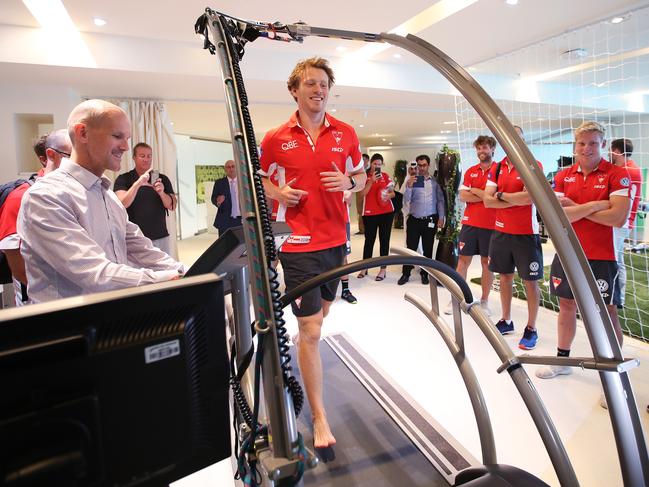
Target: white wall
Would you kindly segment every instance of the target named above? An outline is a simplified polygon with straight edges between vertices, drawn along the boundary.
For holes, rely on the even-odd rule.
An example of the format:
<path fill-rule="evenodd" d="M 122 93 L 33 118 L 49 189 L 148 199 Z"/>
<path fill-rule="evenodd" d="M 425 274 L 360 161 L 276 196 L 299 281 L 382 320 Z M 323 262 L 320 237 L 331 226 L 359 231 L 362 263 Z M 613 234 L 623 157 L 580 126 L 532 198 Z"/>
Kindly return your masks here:
<path fill-rule="evenodd" d="M 180 234 L 181 239 L 192 237 L 202 230 L 213 224 L 207 221 L 207 213 L 205 205 L 198 205 L 196 201 L 196 188 L 195 165 L 224 165 L 225 161 L 233 158 L 232 147 L 231 143 L 211 141 L 193 138 L 189 136 L 175 134 L 175 139 L 178 157 L 178 167 L 177 171 L 179 196 Z"/>
<path fill-rule="evenodd" d="M 70 111 L 81 101 L 80 94 L 70 89 L 58 86 L 4 83 L 0 92 L 0 147 L 2 147 L 3 153 L 0 159 L 0 182 L 16 179 L 20 172 L 20 168 L 25 165 L 18 159 L 24 157 L 18 155 L 23 152 L 20 146 L 14 121 L 14 114 L 52 114 L 54 129 L 65 128 Z"/>

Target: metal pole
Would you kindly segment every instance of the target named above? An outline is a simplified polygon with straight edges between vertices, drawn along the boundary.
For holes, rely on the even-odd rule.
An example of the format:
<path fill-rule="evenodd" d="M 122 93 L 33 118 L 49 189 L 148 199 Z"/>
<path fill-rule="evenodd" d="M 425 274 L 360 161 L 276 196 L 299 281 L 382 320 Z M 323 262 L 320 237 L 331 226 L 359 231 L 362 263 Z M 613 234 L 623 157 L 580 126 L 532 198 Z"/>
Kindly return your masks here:
<path fill-rule="evenodd" d="M 283 381 L 278 348 L 267 262 L 260 219 L 257 213 L 257 194 L 254 186 L 251 159 L 240 104 L 238 90 L 235 82 L 232 56 L 219 18 L 211 16 L 209 23 L 210 31 L 215 41 L 216 49 L 220 63 L 232 137 L 233 149 L 237 170 L 237 177 L 244 235 L 253 277 L 250 282 L 257 323 L 264 323 L 265 328 L 258 329 L 258 333 L 267 333 L 262 367 L 264 394 L 268 410 L 270 434 L 269 439 L 275 457 L 282 457 L 291 460 L 295 458 L 294 446 L 297 441 L 297 431 L 293 405 Z"/>

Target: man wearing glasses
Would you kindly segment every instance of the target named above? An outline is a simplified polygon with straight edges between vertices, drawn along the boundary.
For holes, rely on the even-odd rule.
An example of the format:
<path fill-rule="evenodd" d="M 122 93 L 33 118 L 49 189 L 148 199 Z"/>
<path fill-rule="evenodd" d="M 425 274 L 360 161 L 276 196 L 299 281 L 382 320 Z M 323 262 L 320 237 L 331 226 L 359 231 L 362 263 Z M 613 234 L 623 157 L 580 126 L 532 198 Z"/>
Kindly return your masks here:
<path fill-rule="evenodd" d="M 41 136 L 35 145 L 34 150 L 40 162 L 43 167 L 30 180 L 16 187 L 6 198 L 0 209 L 0 249 L 5 255 L 12 274 L 15 294 L 15 302 L 18 307 L 30 303 L 27 293 L 27 281 L 24 261 L 20 253 L 20 239 L 16 231 L 18 213 L 20 209 L 23 197 L 35 178 L 42 176 L 57 169 L 63 158 L 70 158 L 71 143 L 66 129 L 61 129 Z"/>

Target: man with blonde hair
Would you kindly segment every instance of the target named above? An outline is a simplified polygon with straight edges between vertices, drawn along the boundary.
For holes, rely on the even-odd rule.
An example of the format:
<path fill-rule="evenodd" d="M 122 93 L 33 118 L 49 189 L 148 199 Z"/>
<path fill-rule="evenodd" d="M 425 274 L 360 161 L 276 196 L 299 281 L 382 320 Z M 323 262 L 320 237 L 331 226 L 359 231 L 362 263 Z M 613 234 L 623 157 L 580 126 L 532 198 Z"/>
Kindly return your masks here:
<path fill-rule="evenodd" d="M 128 140 L 131 135 L 130 123 L 124 111 L 112 104 L 102 100 L 88 100 L 74 108 L 68 119 L 68 132 L 73 145 L 70 159 L 64 159 L 58 170 L 39 180 L 25 194 L 18 219 L 18 233 L 22 241 L 21 250 L 26 266 L 29 296 L 35 302 L 39 302 L 91 293 L 135 286 L 177 278 L 184 266 L 153 246 L 136 225 L 129 221 L 125 209 L 117 197 L 110 189 L 110 180 L 102 175 L 105 170 L 119 171 L 122 156 L 128 149 Z"/>
<path fill-rule="evenodd" d="M 268 132 L 261 143 L 261 173 L 267 196 L 279 202 L 277 220 L 287 222 L 293 232 L 279 253 L 287 292 L 311 278 L 341 265 L 345 256 L 347 209 L 341 193 L 345 191 L 356 192 L 364 188 L 366 180 L 358 139 L 353 128 L 325 112 L 330 89 L 334 82 L 334 74 L 326 59 L 315 57 L 300 62 L 296 65 L 287 82 L 288 91 L 297 103 L 297 110 L 286 123 Z M 324 461 L 332 460 L 335 440 L 328 423 L 324 406 L 322 389 L 323 377 L 319 348 L 319 342 L 324 318 L 336 296 L 338 279 L 305 294 L 290 304 L 299 326 L 297 349 L 299 367 L 313 416 L 314 448 Z M 272 180 L 276 175 L 279 185 L 274 184 Z"/>
<path fill-rule="evenodd" d="M 617 265 L 613 237 L 613 227 L 621 227 L 626 221 L 630 205 L 629 190 L 629 178 L 627 172 L 603 159 L 602 152 L 606 146 L 605 130 L 598 122 L 583 122 L 575 131 L 574 151 L 576 164 L 557 173 L 554 179 L 554 190 L 581 244 L 606 305 L 621 347 L 623 338 L 616 307 L 620 302 L 620 292 Z M 559 259 L 556 254 L 551 267 L 550 292 L 559 298 L 558 333 L 557 357 L 568 357 L 576 332 L 576 303 Z M 552 365 L 539 368 L 536 372 L 537 377 L 547 379 L 572 373 L 572 368 L 565 366 Z"/>

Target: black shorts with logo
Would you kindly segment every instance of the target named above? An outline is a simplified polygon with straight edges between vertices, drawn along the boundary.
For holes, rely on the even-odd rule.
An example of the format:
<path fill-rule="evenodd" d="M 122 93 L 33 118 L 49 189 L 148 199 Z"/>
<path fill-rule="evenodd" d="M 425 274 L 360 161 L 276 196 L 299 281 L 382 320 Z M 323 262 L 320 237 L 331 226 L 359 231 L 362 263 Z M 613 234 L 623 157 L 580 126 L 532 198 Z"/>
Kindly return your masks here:
<path fill-rule="evenodd" d="M 622 305 L 620 285 L 618 275 L 618 266 L 616 261 L 596 260 L 588 260 L 589 265 L 597 282 L 598 287 L 605 303 L 608 305 Z M 562 298 L 571 299 L 575 299 L 560 261 L 558 255 L 555 255 L 551 266 L 550 285 L 550 292 L 554 295 Z"/>
<path fill-rule="evenodd" d="M 288 292 L 310 279 L 342 265 L 344 260 L 346 245 L 344 244 L 333 248 L 310 252 L 279 252 L 279 258 L 283 269 L 286 291 Z M 306 293 L 291 303 L 292 309 L 295 316 L 300 317 L 313 315 L 322 309 L 321 300 L 334 301 L 340 279 L 336 279 Z"/>
<path fill-rule="evenodd" d="M 538 234 L 527 235 L 509 234 L 503 233 L 496 230 L 493 233 L 490 244 L 489 257 L 489 270 L 503 274 L 512 274 L 516 268 L 521 279 L 531 281 L 543 279 L 543 256 L 541 246 L 540 238 Z"/>
<path fill-rule="evenodd" d="M 488 257 L 491 237 L 493 233 L 493 230 L 466 225 L 463 225 L 458 236 L 458 249 L 460 255 L 468 256 L 479 255 L 482 257 Z"/>

